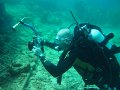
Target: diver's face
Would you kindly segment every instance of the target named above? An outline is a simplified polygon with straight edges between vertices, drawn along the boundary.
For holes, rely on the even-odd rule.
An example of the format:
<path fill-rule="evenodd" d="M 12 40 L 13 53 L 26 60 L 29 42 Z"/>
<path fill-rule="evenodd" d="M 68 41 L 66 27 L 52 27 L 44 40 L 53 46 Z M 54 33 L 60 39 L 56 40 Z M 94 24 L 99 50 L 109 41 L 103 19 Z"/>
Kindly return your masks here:
<path fill-rule="evenodd" d="M 63 50 L 66 50 L 69 46 L 71 42 L 72 41 L 67 38 L 62 38 L 60 39 L 56 39 L 56 44 L 58 44 L 59 48 Z"/>

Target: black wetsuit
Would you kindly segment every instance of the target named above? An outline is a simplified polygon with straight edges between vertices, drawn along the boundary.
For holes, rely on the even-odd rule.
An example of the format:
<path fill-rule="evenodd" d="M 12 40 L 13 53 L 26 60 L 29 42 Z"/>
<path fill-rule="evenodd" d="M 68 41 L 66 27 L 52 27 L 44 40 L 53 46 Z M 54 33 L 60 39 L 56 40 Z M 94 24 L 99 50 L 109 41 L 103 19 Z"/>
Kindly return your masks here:
<path fill-rule="evenodd" d="M 111 73 L 114 74 L 114 78 L 116 75 L 116 79 L 114 80 L 112 80 L 112 76 L 107 74 L 111 74 L 110 72 L 109 69 L 109 65 L 105 65 L 106 63 L 108 64 L 110 63 L 106 62 L 106 57 L 103 56 L 103 54 L 99 54 L 102 52 L 98 49 L 100 48 L 95 47 L 96 46 L 95 43 L 89 42 L 90 43 L 85 45 L 87 46 L 82 47 L 84 46 L 75 47 L 69 51 L 68 52 L 68 53 L 64 59 L 60 60 L 59 61 L 57 65 L 57 66 L 53 64 L 48 61 L 48 64 L 43 63 L 43 64 L 46 69 L 52 76 L 56 77 L 60 76 L 69 69 L 73 66 L 77 72 L 81 75 L 82 75 L 83 79 L 85 82 L 85 83 L 90 84 L 95 84 L 100 87 L 102 88 L 104 84 L 114 81 L 114 83 L 115 84 L 118 84 L 119 80 L 116 83 L 115 80 L 119 79 L 117 75 L 118 75 L 118 71 L 117 66 L 114 70 L 113 68 L 113 72 L 116 72 L 117 74 Z M 86 70 L 84 73 L 82 69 L 79 65 L 74 64 L 77 58 L 79 58 L 79 60 L 81 60 L 85 62 L 90 64 L 96 69 L 98 68 L 102 70 L 102 71 L 98 72 L 100 71 L 95 71 L 93 77 L 89 78 L 92 80 L 87 80 L 86 82 L 87 77 L 86 78 L 87 72 L 89 72 L 86 68 Z M 52 48 L 56 45 L 54 43 L 52 47 L 52 43 L 48 42 L 47 41 L 47 46 L 48 46 Z M 117 85 L 115 85 L 113 85 L 115 86 Z M 94 50 L 93 48 L 94 47 Z"/>
<path fill-rule="evenodd" d="M 93 42 L 88 40 L 87 42 L 84 42 L 84 45 L 80 44 L 76 46 L 72 46 L 72 47 L 68 52 L 65 58 L 59 60 L 58 64 L 57 65 L 57 66 L 48 61 L 47 60 L 45 64 L 42 60 L 42 62 L 43 64 L 46 69 L 52 76 L 56 77 L 60 76 L 73 66 L 77 72 L 81 75 L 82 75 L 83 79 L 86 82 L 84 83 L 90 84 L 94 84 L 101 88 L 103 88 L 103 85 L 107 84 L 111 86 L 111 87 L 115 87 L 113 86 L 120 88 L 120 78 L 118 78 L 118 72 L 119 74 L 118 66 L 119 68 L 118 64 L 116 64 L 115 58 L 116 57 L 112 56 L 113 61 L 112 59 L 109 63 L 108 59 L 109 60 L 108 58 L 110 54 L 108 54 L 110 53 L 106 51 L 108 50 L 104 50 L 104 53 L 102 49 L 97 46 L 97 44 Z M 81 68 L 79 65 L 75 64 L 76 59 L 84 61 L 86 63 L 88 63 L 93 66 L 95 70 L 94 69 L 93 76 L 89 79 L 91 80 L 87 80 L 88 78 L 86 77 L 88 73 L 87 72 L 90 72 L 87 67 L 86 70 L 83 70 Z M 57 45 L 54 43 L 46 42 L 45 45 L 49 47 L 55 49 L 53 48 Z M 84 71 L 86 72 L 82 72 Z M 116 65 L 113 65 L 114 64 Z"/>

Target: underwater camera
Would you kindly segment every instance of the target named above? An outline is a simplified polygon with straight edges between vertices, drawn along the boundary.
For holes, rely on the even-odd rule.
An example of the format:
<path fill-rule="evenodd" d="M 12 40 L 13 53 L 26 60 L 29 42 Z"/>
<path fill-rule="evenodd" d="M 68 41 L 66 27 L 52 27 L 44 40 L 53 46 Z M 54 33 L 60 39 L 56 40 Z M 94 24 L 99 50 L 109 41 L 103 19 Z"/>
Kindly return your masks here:
<path fill-rule="evenodd" d="M 16 31 L 16 27 L 20 25 L 18 24 L 20 24 L 29 28 L 34 32 L 35 36 L 34 35 L 33 40 L 28 42 L 28 49 L 31 51 L 32 50 L 34 46 L 39 47 L 40 47 L 42 51 L 44 51 L 43 48 L 43 41 L 41 37 L 37 35 L 39 34 L 38 33 L 34 26 L 30 25 L 31 24 L 25 23 L 24 24 L 23 20 L 29 17 L 25 17 L 23 18 L 12 27 L 12 30 L 15 31 Z"/>

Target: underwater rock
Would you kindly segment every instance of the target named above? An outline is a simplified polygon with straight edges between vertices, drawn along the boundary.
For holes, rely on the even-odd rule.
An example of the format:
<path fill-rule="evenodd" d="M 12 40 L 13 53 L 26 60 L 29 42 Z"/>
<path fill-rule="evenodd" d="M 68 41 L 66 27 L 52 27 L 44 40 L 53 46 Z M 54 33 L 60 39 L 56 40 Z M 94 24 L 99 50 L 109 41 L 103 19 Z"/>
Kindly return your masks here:
<path fill-rule="evenodd" d="M 15 76 L 20 74 L 21 73 L 25 73 L 29 72 L 30 68 L 30 64 L 25 64 L 25 65 L 18 63 L 13 63 L 9 69 L 9 72 L 11 76 Z"/>

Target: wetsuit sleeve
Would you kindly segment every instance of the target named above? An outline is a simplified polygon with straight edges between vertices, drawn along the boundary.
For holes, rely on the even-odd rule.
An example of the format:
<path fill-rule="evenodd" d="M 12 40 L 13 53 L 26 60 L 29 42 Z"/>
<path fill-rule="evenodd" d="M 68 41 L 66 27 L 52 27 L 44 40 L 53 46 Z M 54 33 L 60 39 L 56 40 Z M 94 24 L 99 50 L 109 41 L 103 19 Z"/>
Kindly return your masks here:
<path fill-rule="evenodd" d="M 61 49 L 57 46 L 59 45 L 54 42 L 50 42 L 45 40 L 44 43 L 44 45 L 48 47 L 57 51 L 61 51 Z M 57 47 L 59 48 L 56 48 Z"/>
<path fill-rule="evenodd" d="M 66 58 L 62 60 L 59 60 L 59 61 L 57 65 L 55 65 L 49 61 L 45 60 L 46 59 L 42 60 L 41 61 L 48 72 L 54 77 L 60 76 L 61 75 L 73 66 L 73 64 L 76 58 L 76 54 L 72 52 L 69 52 L 67 57 L 66 55 Z"/>
<path fill-rule="evenodd" d="M 53 49 L 55 49 L 55 46 L 57 46 L 57 44 L 53 42 L 50 42 L 45 40 L 44 43 L 44 45 Z"/>

